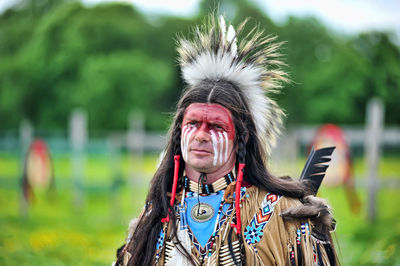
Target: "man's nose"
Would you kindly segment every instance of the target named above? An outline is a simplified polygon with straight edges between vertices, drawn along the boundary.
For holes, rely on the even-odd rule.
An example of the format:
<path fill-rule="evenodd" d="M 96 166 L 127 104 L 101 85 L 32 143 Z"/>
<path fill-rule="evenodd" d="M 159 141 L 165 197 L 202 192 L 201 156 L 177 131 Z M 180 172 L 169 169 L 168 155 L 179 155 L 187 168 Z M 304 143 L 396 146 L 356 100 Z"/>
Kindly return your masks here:
<path fill-rule="evenodd" d="M 195 136 L 195 140 L 199 142 L 203 142 L 210 141 L 211 137 L 206 126 L 202 125 L 197 131 Z"/>

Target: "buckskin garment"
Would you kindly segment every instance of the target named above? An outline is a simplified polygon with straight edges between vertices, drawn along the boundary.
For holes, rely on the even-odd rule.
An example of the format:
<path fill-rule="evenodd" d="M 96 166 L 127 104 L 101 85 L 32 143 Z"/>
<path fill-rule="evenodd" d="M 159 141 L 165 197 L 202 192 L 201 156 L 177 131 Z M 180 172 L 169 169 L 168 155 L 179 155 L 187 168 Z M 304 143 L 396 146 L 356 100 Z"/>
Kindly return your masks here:
<path fill-rule="evenodd" d="M 227 207 L 219 219 L 214 241 L 211 245 L 209 240 L 205 246 L 200 245 L 189 229 L 188 233 L 191 245 L 191 256 L 196 265 L 236 265 L 240 264 L 251 265 L 336 265 L 337 261 L 330 233 L 335 227 L 335 222 L 331 215 L 329 207 L 323 200 L 309 195 L 301 200 L 272 194 L 253 186 L 241 188 L 241 214 L 242 223 L 240 240 L 235 231 L 231 226 L 235 212 L 234 203 Z M 160 234 L 156 249 L 154 265 L 186 265 L 187 260 L 176 260 L 182 257 L 174 244 L 174 239 L 170 238 L 172 226 L 165 224 L 165 232 Z M 121 249 L 124 254 L 123 265 L 127 265 L 130 254 Z M 133 221 L 130 227 L 130 236 L 135 228 Z M 231 248 L 233 252 L 230 251 L 229 242 L 231 242 Z M 185 215 L 190 215 L 187 210 Z M 235 258 L 231 257 L 233 253 Z"/>

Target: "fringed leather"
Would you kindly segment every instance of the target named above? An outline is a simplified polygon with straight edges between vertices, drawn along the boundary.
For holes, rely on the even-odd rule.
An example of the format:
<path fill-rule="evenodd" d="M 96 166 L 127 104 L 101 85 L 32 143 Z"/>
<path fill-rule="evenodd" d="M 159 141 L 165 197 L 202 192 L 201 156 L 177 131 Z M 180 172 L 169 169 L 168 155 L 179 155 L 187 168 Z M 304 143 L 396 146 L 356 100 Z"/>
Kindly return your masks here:
<path fill-rule="evenodd" d="M 337 261 L 336 254 L 333 247 L 330 232 L 335 229 L 335 221 L 332 216 L 331 209 L 325 201 L 319 198 L 312 196 L 307 196 L 300 201 L 303 203 L 298 206 L 287 209 L 280 214 L 285 220 L 292 221 L 309 221 L 310 224 L 306 223 L 301 225 L 294 234 L 290 242 L 293 244 L 294 256 L 295 260 L 291 257 L 293 254 L 289 254 L 291 264 L 300 265 L 337 265 Z"/>
<path fill-rule="evenodd" d="M 288 265 L 304 266 L 315 265 L 315 266 L 330 265 L 336 265 L 336 262 L 331 263 L 329 257 L 328 252 L 322 242 L 312 236 L 310 230 L 306 228 L 299 229 L 295 232 L 293 232 L 288 244 Z"/>
<path fill-rule="evenodd" d="M 263 230 L 264 236 L 259 243 L 252 244 L 246 243 L 242 245 L 231 224 L 236 222 L 235 209 L 221 229 L 212 252 L 211 257 L 204 257 L 204 260 L 196 250 L 192 248 L 192 258 L 196 265 L 207 265 L 210 259 L 210 265 L 269 265 L 265 263 L 274 261 L 279 265 L 289 265 L 294 266 L 307 265 L 337 265 L 338 261 L 336 255 L 331 239 L 329 231 L 332 227 L 334 223 L 329 207 L 324 201 L 314 197 L 306 197 L 300 201 L 293 199 L 283 197 L 275 207 L 275 216 L 273 213 L 269 226 L 275 228 L 270 230 Z M 247 189 L 242 204 L 242 220 L 243 224 L 249 224 L 255 213 L 259 211 L 266 194 L 254 187 Z M 164 253 L 161 264 L 166 265 L 171 265 L 174 255 L 172 251 L 176 248 L 173 242 L 170 240 L 165 242 Z M 284 244 L 287 249 L 282 247 L 280 243 Z M 246 257 L 241 256 L 244 250 Z"/>

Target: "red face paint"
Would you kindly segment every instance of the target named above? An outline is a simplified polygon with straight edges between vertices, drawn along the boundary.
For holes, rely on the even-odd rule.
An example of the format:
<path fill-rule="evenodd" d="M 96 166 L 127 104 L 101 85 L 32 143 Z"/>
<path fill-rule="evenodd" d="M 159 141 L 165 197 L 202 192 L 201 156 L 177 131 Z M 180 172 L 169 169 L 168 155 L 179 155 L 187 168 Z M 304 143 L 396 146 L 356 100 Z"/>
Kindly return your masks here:
<path fill-rule="evenodd" d="M 222 106 L 217 104 L 195 103 L 188 106 L 185 112 L 182 124 L 181 147 L 184 160 L 188 165 L 205 172 L 209 172 L 224 166 L 227 162 L 231 163 L 233 151 L 233 143 L 235 136 L 235 130 L 231 114 L 229 110 Z"/>
<path fill-rule="evenodd" d="M 212 130 L 219 132 L 225 131 L 228 135 L 228 139 L 233 140 L 235 136 L 235 129 L 230 111 L 224 107 L 218 104 L 194 103 L 187 107 L 183 120 L 182 124 L 182 128 L 186 125 L 190 124 L 196 126 L 199 130 L 203 130 L 208 133 Z"/>

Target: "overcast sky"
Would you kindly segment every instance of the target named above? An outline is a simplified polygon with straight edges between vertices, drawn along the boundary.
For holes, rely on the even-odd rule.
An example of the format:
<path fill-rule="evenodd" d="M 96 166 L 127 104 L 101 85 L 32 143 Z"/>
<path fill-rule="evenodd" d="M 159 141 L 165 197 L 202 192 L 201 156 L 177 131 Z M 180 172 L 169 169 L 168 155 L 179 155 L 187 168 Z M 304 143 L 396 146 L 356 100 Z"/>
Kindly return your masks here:
<path fill-rule="evenodd" d="M 324 24 L 338 32 L 353 34 L 361 31 L 378 30 L 387 30 L 396 32 L 398 40 L 400 37 L 400 0 L 336 0 L 332 1 L 310 0 L 301 1 L 297 0 L 250 0 L 255 3 L 277 22 L 283 22 L 290 15 L 302 16 L 309 15 L 319 18 Z M 128 2 L 133 4 L 139 9 L 145 12 L 158 14 L 163 13 L 172 14 L 182 16 L 190 16 L 196 13 L 200 0 L 119 0 L 122 2 Z M 12 5 L 21 0 L 0 0 L 0 12 Z M 89 5 L 93 5 L 100 2 L 111 1 L 109 0 L 83 0 L 83 2 Z"/>

